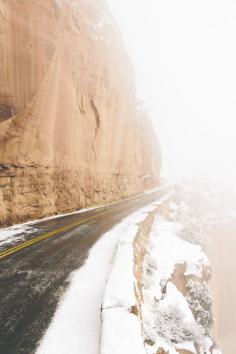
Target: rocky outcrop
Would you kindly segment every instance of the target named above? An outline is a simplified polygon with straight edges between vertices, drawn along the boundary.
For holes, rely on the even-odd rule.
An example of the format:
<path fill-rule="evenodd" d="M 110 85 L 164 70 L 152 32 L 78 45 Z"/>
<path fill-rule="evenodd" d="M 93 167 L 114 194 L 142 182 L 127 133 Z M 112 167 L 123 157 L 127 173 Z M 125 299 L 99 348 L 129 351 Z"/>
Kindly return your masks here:
<path fill-rule="evenodd" d="M 73 210 L 90 205 L 109 202 L 141 192 L 158 184 L 159 180 L 160 160 L 159 146 L 149 119 L 136 106 L 133 68 L 124 49 L 119 31 L 102 1 L 70 0 L 52 0 L 36 1 L 0 0 L 0 61 L 1 65 L 0 86 L 0 224 L 7 224 Z"/>

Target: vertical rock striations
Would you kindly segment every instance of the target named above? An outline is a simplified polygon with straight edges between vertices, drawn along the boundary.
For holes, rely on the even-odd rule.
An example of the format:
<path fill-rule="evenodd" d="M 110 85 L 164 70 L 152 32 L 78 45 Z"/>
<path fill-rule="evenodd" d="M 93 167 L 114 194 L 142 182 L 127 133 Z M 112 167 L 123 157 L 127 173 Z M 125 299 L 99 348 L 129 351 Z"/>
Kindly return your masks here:
<path fill-rule="evenodd" d="M 124 49 L 118 29 L 102 1 L 70 0 L 50 0 L 38 1 L 0 0 L 0 183 L 0 224 L 7 224 L 58 213 L 68 212 L 85 206 L 112 201 L 126 197 L 157 185 L 159 181 L 160 160 L 159 145 L 150 122 L 137 112 L 135 94 L 133 69 Z"/>

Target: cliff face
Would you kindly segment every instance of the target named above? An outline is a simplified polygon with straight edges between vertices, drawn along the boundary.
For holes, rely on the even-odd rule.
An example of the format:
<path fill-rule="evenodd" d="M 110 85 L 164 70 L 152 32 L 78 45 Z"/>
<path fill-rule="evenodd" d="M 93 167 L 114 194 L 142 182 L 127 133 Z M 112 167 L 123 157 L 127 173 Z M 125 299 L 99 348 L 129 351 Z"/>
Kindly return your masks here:
<path fill-rule="evenodd" d="M 160 160 L 159 145 L 152 128 L 150 121 L 137 111 L 136 104 L 133 69 L 125 51 L 117 28 L 108 11 L 102 1 L 70 0 L 50 0 L 38 1 L 0 0 L 0 61 L 1 65 L 0 80 L 0 224 L 6 224 L 58 213 L 66 212 L 97 203 L 105 203 L 126 197 L 157 185 L 159 180 Z"/>

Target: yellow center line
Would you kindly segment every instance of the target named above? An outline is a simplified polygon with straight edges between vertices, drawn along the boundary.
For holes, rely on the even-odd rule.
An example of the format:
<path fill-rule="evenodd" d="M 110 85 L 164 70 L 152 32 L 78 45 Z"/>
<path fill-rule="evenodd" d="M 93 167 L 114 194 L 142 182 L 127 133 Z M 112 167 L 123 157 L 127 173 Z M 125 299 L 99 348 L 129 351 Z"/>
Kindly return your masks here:
<path fill-rule="evenodd" d="M 6 250 L 2 252 L 0 252 L 0 260 L 5 258 L 19 251 L 37 243 L 43 240 L 50 238 L 59 234 L 62 232 L 69 231 L 87 222 L 97 218 L 103 215 L 107 214 L 112 211 L 111 210 L 104 212 L 98 214 L 71 224 L 66 226 L 61 227 L 55 230 L 39 236 L 27 241 L 22 243 L 19 245 Z"/>

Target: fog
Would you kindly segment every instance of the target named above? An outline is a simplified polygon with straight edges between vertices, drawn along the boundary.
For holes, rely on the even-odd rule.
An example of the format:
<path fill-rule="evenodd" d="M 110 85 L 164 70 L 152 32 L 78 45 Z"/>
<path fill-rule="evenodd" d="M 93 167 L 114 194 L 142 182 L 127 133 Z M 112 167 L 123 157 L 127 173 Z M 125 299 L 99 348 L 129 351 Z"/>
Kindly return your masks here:
<path fill-rule="evenodd" d="M 135 67 L 138 96 L 144 101 L 149 110 L 161 141 L 163 157 L 163 176 L 171 178 L 196 177 L 218 179 L 227 182 L 234 182 L 236 175 L 236 38 L 236 2 L 232 0 L 178 0 L 107 0 L 122 29 L 125 43 Z"/>

